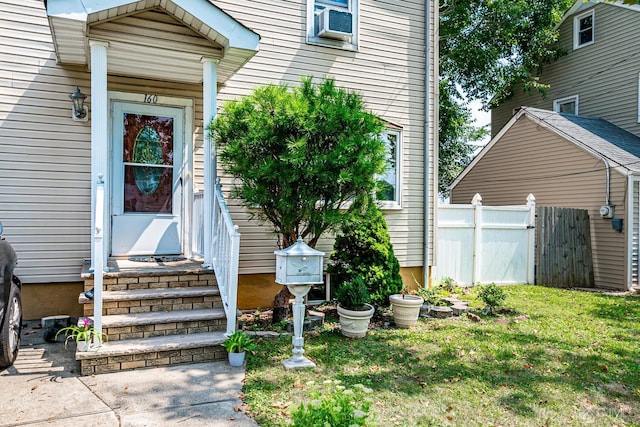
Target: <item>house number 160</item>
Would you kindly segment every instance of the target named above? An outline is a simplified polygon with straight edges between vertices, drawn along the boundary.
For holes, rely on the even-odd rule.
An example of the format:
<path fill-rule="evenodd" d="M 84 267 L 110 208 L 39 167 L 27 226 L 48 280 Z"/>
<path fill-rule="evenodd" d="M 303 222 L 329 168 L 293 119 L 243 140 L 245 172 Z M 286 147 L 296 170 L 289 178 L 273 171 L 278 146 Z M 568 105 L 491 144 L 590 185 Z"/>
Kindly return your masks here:
<path fill-rule="evenodd" d="M 158 96 L 154 94 L 144 94 L 144 103 L 154 104 L 158 102 Z"/>

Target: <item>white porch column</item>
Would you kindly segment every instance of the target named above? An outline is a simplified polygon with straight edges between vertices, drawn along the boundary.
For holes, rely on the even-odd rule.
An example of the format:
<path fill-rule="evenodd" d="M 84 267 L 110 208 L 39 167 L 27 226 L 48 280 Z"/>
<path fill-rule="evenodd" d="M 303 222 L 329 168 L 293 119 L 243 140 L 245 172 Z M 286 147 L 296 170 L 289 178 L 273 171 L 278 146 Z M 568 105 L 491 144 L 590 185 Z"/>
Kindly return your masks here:
<path fill-rule="evenodd" d="M 110 184 L 108 180 L 109 176 L 108 171 L 108 113 L 107 82 L 107 50 L 109 43 L 104 41 L 90 40 L 91 68 L 91 220 L 92 228 L 95 224 L 96 192 L 97 185 L 100 175 L 107 183 L 107 189 Z M 92 251 L 91 255 L 92 269 L 95 265 L 95 252 L 94 248 L 95 242 L 94 233 L 92 229 L 91 245 Z M 104 263 L 105 267 L 109 251 L 103 250 Z"/>
<path fill-rule="evenodd" d="M 213 264 L 211 243 L 212 245 L 213 214 L 213 200 L 217 175 L 216 166 L 216 161 L 215 142 L 210 138 L 207 130 L 207 126 L 217 113 L 217 66 L 218 60 L 214 58 L 203 57 L 201 61 L 203 65 L 203 114 L 204 144 L 204 196 L 203 200 L 204 208 L 204 262 L 203 266 L 211 268 Z"/>
<path fill-rule="evenodd" d="M 102 300 L 103 272 L 107 267 L 108 252 L 105 248 L 104 226 L 109 204 L 105 197 L 105 181 L 107 190 L 110 184 L 108 170 L 109 165 L 108 122 L 107 67 L 107 42 L 90 40 L 91 64 L 91 171 L 92 231 L 91 235 L 92 257 L 92 267 L 94 271 L 94 327 L 98 334 L 102 334 Z M 92 342 L 91 344 L 99 346 L 100 342 Z"/>

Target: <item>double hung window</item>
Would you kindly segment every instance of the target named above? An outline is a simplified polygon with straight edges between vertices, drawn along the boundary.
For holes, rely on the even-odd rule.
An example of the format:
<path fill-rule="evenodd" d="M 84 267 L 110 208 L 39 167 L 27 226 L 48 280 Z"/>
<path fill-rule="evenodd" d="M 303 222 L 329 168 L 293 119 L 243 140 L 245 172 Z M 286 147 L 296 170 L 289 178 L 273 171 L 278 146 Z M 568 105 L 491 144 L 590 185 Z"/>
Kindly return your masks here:
<path fill-rule="evenodd" d="M 594 43 L 594 9 L 579 15 L 574 18 L 574 50 Z"/>
<path fill-rule="evenodd" d="M 378 184 L 376 192 L 376 200 L 380 203 L 382 208 L 391 209 L 401 207 L 401 184 L 400 180 L 401 176 L 400 172 L 402 145 L 401 133 L 399 129 L 392 129 L 388 128 L 381 134 L 381 138 L 385 145 L 386 151 L 386 168 L 385 172 L 377 177 Z"/>

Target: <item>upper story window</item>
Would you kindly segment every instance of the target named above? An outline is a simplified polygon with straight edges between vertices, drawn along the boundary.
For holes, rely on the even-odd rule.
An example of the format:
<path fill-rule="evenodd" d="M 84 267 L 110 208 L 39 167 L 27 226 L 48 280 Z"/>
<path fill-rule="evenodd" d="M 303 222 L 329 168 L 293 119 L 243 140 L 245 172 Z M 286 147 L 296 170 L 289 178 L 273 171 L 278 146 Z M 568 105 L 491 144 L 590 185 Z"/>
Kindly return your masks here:
<path fill-rule="evenodd" d="M 586 46 L 594 43 L 594 10 L 591 10 L 574 18 L 574 49 Z"/>
<path fill-rule="evenodd" d="M 350 50 L 357 50 L 358 46 L 358 0 L 307 0 L 307 42 L 313 44 Z"/>
<path fill-rule="evenodd" d="M 381 138 L 385 144 L 387 157 L 386 160 L 386 169 L 384 174 L 377 176 L 378 186 L 376 193 L 376 200 L 380 203 L 382 208 L 401 208 L 401 202 L 400 191 L 401 187 L 400 174 L 402 143 L 401 132 L 399 128 L 388 128 L 381 134 Z"/>
<path fill-rule="evenodd" d="M 578 109 L 578 94 L 573 96 L 567 97 L 559 99 L 553 101 L 553 111 L 561 113 L 576 114 L 575 115 L 579 114 Z"/>

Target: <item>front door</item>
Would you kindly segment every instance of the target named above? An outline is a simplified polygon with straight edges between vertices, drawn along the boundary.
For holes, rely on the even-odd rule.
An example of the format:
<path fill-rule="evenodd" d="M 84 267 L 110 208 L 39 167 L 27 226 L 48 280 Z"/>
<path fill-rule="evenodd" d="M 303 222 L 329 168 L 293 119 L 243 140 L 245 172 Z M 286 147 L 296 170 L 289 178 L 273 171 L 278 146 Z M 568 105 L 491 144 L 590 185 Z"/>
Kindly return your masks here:
<path fill-rule="evenodd" d="M 184 108 L 139 104 L 113 101 L 112 119 L 113 139 L 112 172 L 112 207 L 111 254 L 115 256 L 138 255 L 176 255 L 182 253 L 182 227 L 183 191 L 182 186 L 184 127 Z"/>

